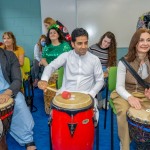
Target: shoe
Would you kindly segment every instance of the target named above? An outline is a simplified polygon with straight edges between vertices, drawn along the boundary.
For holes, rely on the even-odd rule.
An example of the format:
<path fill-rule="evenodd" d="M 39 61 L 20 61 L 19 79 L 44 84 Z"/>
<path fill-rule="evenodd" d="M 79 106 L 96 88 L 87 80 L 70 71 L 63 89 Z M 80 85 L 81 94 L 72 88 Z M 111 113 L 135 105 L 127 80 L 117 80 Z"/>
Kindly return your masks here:
<path fill-rule="evenodd" d="M 106 99 L 103 99 L 103 109 L 105 109 L 105 105 Z M 109 108 L 109 102 L 107 102 L 107 106 L 106 110 L 110 109 Z"/>
<path fill-rule="evenodd" d="M 26 150 L 37 150 L 37 149 L 34 142 L 30 142 L 30 143 L 25 144 Z"/>
<path fill-rule="evenodd" d="M 120 150 L 122 150 L 122 143 L 120 141 Z"/>

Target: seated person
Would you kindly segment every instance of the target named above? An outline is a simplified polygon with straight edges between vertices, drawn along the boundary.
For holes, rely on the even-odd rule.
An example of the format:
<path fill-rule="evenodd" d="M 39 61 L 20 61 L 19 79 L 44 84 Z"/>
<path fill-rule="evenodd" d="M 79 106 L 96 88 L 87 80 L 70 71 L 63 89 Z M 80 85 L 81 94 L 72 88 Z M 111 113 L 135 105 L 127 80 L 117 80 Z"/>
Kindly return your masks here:
<path fill-rule="evenodd" d="M 150 89 L 144 89 L 137 81 L 122 62 L 123 61 L 119 61 L 117 72 L 117 76 L 116 91 L 112 92 L 111 97 L 112 98 L 117 112 L 118 132 L 120 140 L 120 149 L 123 150 L 130 150 L 130 144 L 131 140 L 129 136 L 129 132 L 127 118 L 127 114 L 126 116 L 127 110 L 131 107 L 132 107 L 138 110 L 139 110 L 143 107 L 150 105 Z M 127 55 L 125 57 L 126 60 L 132 67 L 141 77 L 146 82 L 150 83 L 150 30 L 144 29 L 141 28 L 136 31 L 132 37 L 131 41 L 129 46 Z"/>
<path fill-rule="evenodd" d="M 46 41 L 46 37 L 45 35 L 41 35 L 38 41 L 34 47 L 34 53 L 33 68 L 32 66 L 31 72 L 33 80 L 33 86 L 36 87 L 37 87 L 38 80 L 39 80 L 41 76 L 40 73 L 42 73 L 44 68 L 43 69 L 43 65 L 40 64 L 40 63 L 42 56 L 42 52 L 44 45 L 45 47 Z"/>
<path fill-rule="evenodd" d="M 13 51 L 17 57 L 19 61 L 20 66 L 23 66 L 24 62 L 24 53 L 25 53 L 23 48 L 22 47 L 17 45 L 16 39 L 13 33 L 11 32 L 4 32 L 2 37 L 3 39 L 3 45 L 0 47 L 6 50 Z"/>
<path fill-rule="evenodd" d="M 84 92 L 84 93 L 88 94 L 94 99 L 96 95 L 100 90 L 103 86 L 104 82 L 102 67 L 98 57 L 88 52 L 88 35 L 87 31 L 82 28 L 76 28 L 72 33 L 72 40 L 71 44 L 74 49 L 68 52 L 65 52 L 59 56 L 48 65 L 45 68 L 41 78 L 41 81 L 38 82 L 38 87 L 43 90 L 46 91 L 46 87 L 48 86 L 48 81 L 54 71 L 58 69 L 59 67 L 63 66 L 64 68 L 64 73 L 62 86 L 60 90 L 60 92 L 67 90 L 68 91 Z M 95 102 L 96 115 L 97 121 L 98 119 L 99 113 L 97 109 L 96 99 Z"/>
<path fill-rule="evenodd" d="M 15 99 L 14 111 L 10 128 L 10 133 L 15 140 L 22 146 L 26 146 L 27 150 L 34 150 L 36 149 L 35 145 L 33 141 L 33 132 L 34 122 L 31 114 L 28 107 L 27 106 L 24 97 L 20 91 L 19 93 L 21 86 L 22 82 L 21 75 L 20 66 L 17 58 L 13 52 L 4 50 L 1 47 L 0 50 L 0 82 L 1 80 L 0 87 L 0 103 L 3 103 L 7 101 L 12 97 Z"/>
<path fill-rule="evenodd" d="M 101 62 L 103 70 L 105 77 L 106 79 L 108 75 L 108 71 L 109 67 L 117 65 L 116 64 L 116 48 L 117 50 L 116 45 L 117 45 L 116 42 L 115 35 L 111 32 L 109 31 L 107 32 L 103 35 L 102 36 L 97 44 L 95 44 L 89 47 L 89 51 L 93 54 L 97 56 L 98 56 L 98 57 Z M 99 105 L 99 108 L 105 108 L 106 89 L 104 90 L 102 91 L 104 92 L 99 92 L 97 96 L 98 101 Z"/>
<path fill-rule="evenodd" d="M 62 35 L 58 25 L 54 24 L 55 25 L 52 25 L 48 31 L 46 39 L 46 45 L 43 50 L 42 53 L 42 58 L 40 62 L 41 65 L 46 66 L 52 61 L 58 57 L 59 55 L 63 53 L 71 50 L 71 48 L 68 42 L 67 43 Z M 51 100 L 52 100 L 55 95 L 55 92 L 47 91 L 48 92 L 44 93 L 45 112 L 48 114 L 49 114 L 49 109 Z M 49 85 L 51 86 L 52 84 L 56 89 L 56 85 L 57 77 L 58 76 L 56 72 L 54 72 L 49 81 Z"/>

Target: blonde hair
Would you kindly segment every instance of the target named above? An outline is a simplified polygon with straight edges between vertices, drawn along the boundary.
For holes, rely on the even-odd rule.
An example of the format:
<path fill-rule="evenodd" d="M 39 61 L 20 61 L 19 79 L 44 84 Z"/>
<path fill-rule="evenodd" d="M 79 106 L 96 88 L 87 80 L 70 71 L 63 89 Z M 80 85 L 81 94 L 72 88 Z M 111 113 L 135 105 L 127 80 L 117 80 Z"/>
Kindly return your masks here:
<path fill-rule="evenodd" d="M 13 33 L 9 31 L 10 32 L 4 32 L 2 36 L 3 40 L 5 35 L 6 35 L 13 40 L 13 51 L 16 51 L 18 49 L 16 39 Z M 4 49 L 6 49 L 5 43 L 4 45 Z"/>
<path fill-rule="evenodd" d="M 48 25 L 50 26 L 54 24 L 56 24 L 56 21 L 53 19 L 49 17 L 48 17 L 44 19 L 44 23 L 50 24 Z"/>

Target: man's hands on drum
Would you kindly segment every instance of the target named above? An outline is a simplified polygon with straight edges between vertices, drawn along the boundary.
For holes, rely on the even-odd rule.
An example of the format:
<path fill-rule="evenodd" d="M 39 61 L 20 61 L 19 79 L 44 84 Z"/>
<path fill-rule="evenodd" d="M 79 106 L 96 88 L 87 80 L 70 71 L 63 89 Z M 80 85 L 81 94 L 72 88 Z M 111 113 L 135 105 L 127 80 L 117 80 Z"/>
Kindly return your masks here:
<path fill-rule="evenodd" d="M 127 100 L 128 100 L 128 101 L 132 108 L 133 107 L 136 109 L 141 109 L 141 106 L 140 101 L 142 101 L 138 98 L 133 96 L 129 96 Z"/>
<path fill-rule="evenodd" d="M 149 89 L 145 89 L 145 92 L 144 93 L 147 98 L 150 99 L 150 87 Z"/>
<path fill-rule="evenodd" d="M 48 82 L 46 81 L 41 80 L 38 82 L 38 86 L 40 90 L 41 88 L 45 93 L 47 90 Z"/>

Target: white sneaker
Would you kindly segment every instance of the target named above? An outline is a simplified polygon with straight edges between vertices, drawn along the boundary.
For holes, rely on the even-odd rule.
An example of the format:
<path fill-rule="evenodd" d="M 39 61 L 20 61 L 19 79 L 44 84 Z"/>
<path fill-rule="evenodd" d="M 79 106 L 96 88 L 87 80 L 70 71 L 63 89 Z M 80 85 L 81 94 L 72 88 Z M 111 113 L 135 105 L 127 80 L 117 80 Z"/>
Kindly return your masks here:
<path fill-rule="evenodd" d="M 101 100 L 103 101 L 103 109 L 105 109 L 105 105 L 106 99 Z M 109 108 L 109 102 L 107 102 L 107 111 Z"/>

